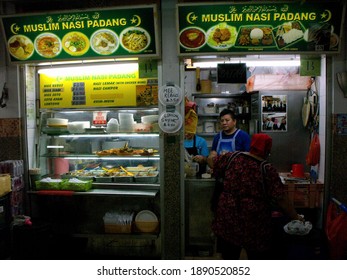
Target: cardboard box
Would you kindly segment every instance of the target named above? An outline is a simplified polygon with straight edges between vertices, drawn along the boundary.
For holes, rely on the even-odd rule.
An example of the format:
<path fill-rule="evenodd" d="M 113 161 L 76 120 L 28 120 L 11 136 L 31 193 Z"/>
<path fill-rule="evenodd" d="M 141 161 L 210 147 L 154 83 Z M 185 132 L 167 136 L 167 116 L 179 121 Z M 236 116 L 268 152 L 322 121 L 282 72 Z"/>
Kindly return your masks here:
<path fill-rule="evenodd" d="M 1 197 L 11 192 L 11 178 L 10 174 L 0 174 L 0 197 Z"/>

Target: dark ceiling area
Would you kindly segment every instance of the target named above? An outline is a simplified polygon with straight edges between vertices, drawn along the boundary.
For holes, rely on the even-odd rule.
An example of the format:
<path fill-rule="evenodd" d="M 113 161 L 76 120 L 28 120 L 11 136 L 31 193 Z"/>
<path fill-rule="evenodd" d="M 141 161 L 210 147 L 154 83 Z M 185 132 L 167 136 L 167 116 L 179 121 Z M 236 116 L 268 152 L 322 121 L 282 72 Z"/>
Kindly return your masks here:
<path fill-rule="evenodd" d="M 85 9 L 100 8 L 104 8 L 118 6 L 127 6 L 140 5 L 151 4 L 155 3 L 159 5 L 161 0 L 133 0 L 129 1 L 119 0 L 60 0 L 1 0 L 1 14 L 26 13 L 46 12 L 50 11 L 69 10 Z"/>
<path fill-rule="evenodd" d="M 0 0 L 0 14 L 36 13 L 66 10 L 78 10 L 98 8 L 105 8 L 119 6 L 129 6 L 140 5 L 157 4 L 159 10 L 161 5 L 161 0 L 133 0 L 129 1 L 123 0 Z M 239 3 L 243 2 L 252 3 L 266 3 L 277 2 L 279 1 L 252 0 L 238 0 L 234 1 L 220 0 L 177 0 L 178 3 L 201 3 L 222 2 Z M 331 0 L 287 0 L 286 2 L 298 2 L 298 4 L 305 2 L 331 2 Z M 347 0 L 332 0 L 335 2 L 342 2 Z"/>

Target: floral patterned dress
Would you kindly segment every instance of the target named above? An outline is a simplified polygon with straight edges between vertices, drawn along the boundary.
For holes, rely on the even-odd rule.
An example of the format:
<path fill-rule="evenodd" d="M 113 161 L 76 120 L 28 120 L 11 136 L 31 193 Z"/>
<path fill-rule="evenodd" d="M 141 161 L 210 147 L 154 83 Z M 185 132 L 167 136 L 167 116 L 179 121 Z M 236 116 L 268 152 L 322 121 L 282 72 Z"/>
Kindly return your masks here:
<path fill-rule="evenodd" d="M 249 250 L 258 251 L 263 251 L 269 249 L 271 241 L 271 209 L 269 201 L 283 196 L 284 191 L 284 187 L 276 170 L 271 164 L 266 164 L 265 169 L 264 176 L 262 175 L 261 166 L 262 162 L 247 154 L 240 152 L 231 152 L 215 158 L 213 171 L 216 178 L 223 178 L 223 185 L 221 193 L 218 200 L 214 219 L 212 225 L 212 229 L 217 236 L 234 245 L 243 247 Z M 233 157 L 232 161 L 229 157 Z M 265 179 L 263 185 L 263 177 Z"/>

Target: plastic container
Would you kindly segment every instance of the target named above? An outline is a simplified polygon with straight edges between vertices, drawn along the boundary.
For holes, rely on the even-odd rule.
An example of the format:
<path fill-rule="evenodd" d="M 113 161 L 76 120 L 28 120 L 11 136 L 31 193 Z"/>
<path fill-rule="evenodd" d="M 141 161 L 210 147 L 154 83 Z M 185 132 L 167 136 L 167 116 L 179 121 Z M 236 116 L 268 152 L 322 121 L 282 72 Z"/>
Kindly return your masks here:
<path fill-rule="evenodd" d="M 133 126 L 133 130 L 136 132 L 151 132 L 152 130 L 152 125 L 147 123 L 135 123 Z"/>
<path fill-rule="evenodd" d="M 206 121 L 205 123 L 204 121 L 204 132 L 209 133 L 214 133 L 215 131 L 215 122 L 210 121 Z"/>
<path fill-rule="evenodd" d="M 216 108 L 213 104 L 213 106 L 207 106 L 203 107 L 204 109 L 204 113 L 207 114 L 212 114 L 216 113 Z"/>
<path fill-rule="evenodd" d="M 85 132 L 85 128 L 90 128 L 90 122 L 88 121 L 77 121 L 73 122 L 70 122 L 67 124 L 67 128 L 69 132 L 69 133 L 74 134 L 78 134 L 83 133 Z"/>
<path fill-rule="evenodd" d="M 133 182 L 134 180 L 134 176 L 130 176 L 128 175 L 124 172 L 120 172 L 116 174 L 115 174 L 114 178 L 114 182 Z"/>
<path fill-rule="evenodd" d="M 104 228 L 106 233 L 131 233 L 132 231 L 132 225 L 134 213 L 133 212 L 123 211 L 117 211 L 113 212 L 106 212 L 103 218 L 104 224 Z"/>
<path fill-rule="evenodd" d="M 95 179 L 96 182 L 103 183 L 108 183 L 113 182 L 114 177 L 108 176 L 96 176 Z"/>
<path fill-rule="evenodd" d="M 150 172 L 138 172 L 134 177 L 135 182 L 142 183 L 156 183 L 158 181 L 159 173 L 158 171 L 152 171 Z"/>
<path fill-rule="evenodd" d="M 296 178 L 305 178 L 304 167 L 304 165 L 302 164 L 293 164 L 292 167 L 292 176 Z"/>
<path fill-rule="evenodd" d="M 211 80 L 201 80 L 201 93 L 211 93 L 212 84 Z"/>
<path fill-rule="evenodd" d="M 75 181 L 74 179 L 71 179 L 67 181 L 62 182 L 61 189 L 64 190 L 79 191 L 87 191 L 91 189 L 92 187 L 92 180 L 79 182 L 77 182 L 82 180 Z"/>
<path fill-rule="evenodd" d="M 159 116 L 157 115 L 148 115 L 146 116 L 142 116 L 141 118 L 141 122 L 145 124 L 151 124 L 157 122 L 158 122 L 158 120 Z"/>
<path fill-rule="evenodd" d="M 123 224 L 125 225 L 117 224 L 104 224 L 104 227 L 105 233 L 131 233 L 132 231 L 132 225 L 130 224 Z"/>
<path fill-rule="evenodd" d="M 61 185 L 63 181 L 63 180 L 58 179 L 50 181 L 44 181 L 44 178 L 43 180 L 37 181 L 35 182 L 36 188 L 36 190 L 59 190 L 61 189 Z"/>

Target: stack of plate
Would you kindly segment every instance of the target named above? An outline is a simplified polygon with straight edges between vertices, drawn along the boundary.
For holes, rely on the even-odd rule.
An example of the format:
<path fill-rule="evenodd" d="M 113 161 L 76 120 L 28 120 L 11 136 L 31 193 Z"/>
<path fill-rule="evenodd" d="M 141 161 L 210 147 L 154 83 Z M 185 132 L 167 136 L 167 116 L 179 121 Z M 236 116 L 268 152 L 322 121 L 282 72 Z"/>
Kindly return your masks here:
<path fill-rule="evenodd" d="M 148 210 L 142 210 L 136 215 L 135 220 L 135 224 L 137 229 L 141 232 L 149 233 L 157 231 L 159 223 L 157 216 L 152 211 Z"/>

